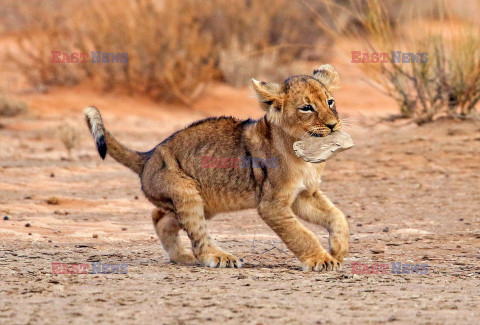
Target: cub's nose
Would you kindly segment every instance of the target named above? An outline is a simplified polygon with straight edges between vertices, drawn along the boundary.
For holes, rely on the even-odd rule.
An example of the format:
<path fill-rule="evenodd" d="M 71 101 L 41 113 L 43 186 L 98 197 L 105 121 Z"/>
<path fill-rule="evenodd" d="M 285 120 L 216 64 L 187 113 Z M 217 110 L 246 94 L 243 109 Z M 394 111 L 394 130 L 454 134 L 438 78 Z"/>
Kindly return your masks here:
<path fill-rule="evenodd" d="M 325 124 L 332 132 L 333 130 L 337 124 L 338 123 L 334 123 L 332 124 Z"/>

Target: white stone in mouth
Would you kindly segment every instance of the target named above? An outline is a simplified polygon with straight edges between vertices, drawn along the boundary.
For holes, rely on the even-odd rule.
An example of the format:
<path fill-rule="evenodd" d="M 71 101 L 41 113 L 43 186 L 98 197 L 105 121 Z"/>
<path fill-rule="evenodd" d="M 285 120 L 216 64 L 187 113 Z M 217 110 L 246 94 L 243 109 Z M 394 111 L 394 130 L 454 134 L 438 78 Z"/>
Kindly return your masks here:
<path fill-rule="evenodd" d="M 316 137 L 312 136 L 303 138 L 293 144 L 293 149 L 298 157 L 308 162 L 315 163 L 320 163 L 332 158 L 337 154 L 354 146 L 353 141 L 349 134 L 341 131 L 336 131 L 324 137 Z"/>

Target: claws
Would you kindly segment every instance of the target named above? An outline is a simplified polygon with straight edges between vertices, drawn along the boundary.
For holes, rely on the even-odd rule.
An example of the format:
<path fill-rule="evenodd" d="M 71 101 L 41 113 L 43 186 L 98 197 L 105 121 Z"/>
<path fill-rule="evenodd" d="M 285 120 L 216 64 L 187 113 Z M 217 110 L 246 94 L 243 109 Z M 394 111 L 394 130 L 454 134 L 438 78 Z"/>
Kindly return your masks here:
<path fill-rule="evenodd" d="M 340 263 L 328 254 L 319 254 L 319 255 L 306 260 L 302 264 L 302 269 L 305 271 L 330 271 L 339 270 L 340 268 Z"/>
<path fill-rule="evenodd" d="M 241 268 L 242 265 L 241 260 L 239 260 L 234 256 L 220 251 L 220 252 L 211 253 L 207 255 L 200 259 L 203 265 L 208 267 L 217 268 Z"/>

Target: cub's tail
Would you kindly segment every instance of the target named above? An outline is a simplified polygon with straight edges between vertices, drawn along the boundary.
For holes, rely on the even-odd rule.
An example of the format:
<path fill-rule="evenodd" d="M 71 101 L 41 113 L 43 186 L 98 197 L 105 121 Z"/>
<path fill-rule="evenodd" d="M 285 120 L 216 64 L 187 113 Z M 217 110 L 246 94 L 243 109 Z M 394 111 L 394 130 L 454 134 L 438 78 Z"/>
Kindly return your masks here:
<path fill-rule="evenodd" d="M 109 131 L 105 129 L 100 111 L 95 107 L 91 106 L 84 109 L 85 118 L 90 131 L 92 134 L 100 155 L 104 160 L 107 153 L 118 162 L 140 175 L 147 161 L 141 153 L 130 149 L 120 143 L 111 135 Z"/>

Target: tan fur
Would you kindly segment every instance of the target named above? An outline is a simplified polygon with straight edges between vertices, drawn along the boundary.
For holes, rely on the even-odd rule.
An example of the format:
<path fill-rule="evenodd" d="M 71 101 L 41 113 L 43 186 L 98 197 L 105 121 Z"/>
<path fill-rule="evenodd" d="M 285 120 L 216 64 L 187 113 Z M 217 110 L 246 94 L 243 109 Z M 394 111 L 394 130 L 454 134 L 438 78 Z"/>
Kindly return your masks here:
<path fill-rule="evenodd" d="M 208 233 L 205 220 L 219 213 L 257 207 L 260 216 L 278 235 L 301 262 L 304 270 L 332 270 L 338 268 L 348 250 L 349 229 L 345 216 L 321 193 L 319 183 L 325 164 L 310 164 L 297 157 L 293 150 L 293 143 L 307 133 L 316 136 L 324 136 L 341 128 L 341 121 L 338 117 L 330 90 L 338 86 L 338 75 L 332 66 L 327 65 L 315 70 L 314 76 L 297 76 L 289 78 L 282 84 L 260 82 L 253 80 L 253 87 L 266 116 L 256 121 L 242 121 L 229 117 L 213 118 L 197 122 L 169 137 L 148 153 L 140 153 L 129 149 L 118 143 L 105 129 L 98 110 L 91 108 L 86 109 L 87 120 L 101 152 L 100 134 L 105 134 L 108 153 L 139 175 L 145 196 L 156 206 L 152 219 L 158 236 L 173 263 L 191 264 L 197 261 L 203 265 L 213 267 L 241 267 L 242 261 L 236 257 L 223 251 L 213 243 Z M 236 168 L 228 167 L 206 168 L 201 164 L 204 156 L 226 159 L 236 157 L 275 158 L 279 166 L 264 166 L 260 168 Z M 297 217 L 324 227 L 329 231 L 330 253 L 324 250 L 314 234 L 300 223 Z M 183 228 L 192 242 L 192 254 L 181 246 L 178 232 Z"/>

